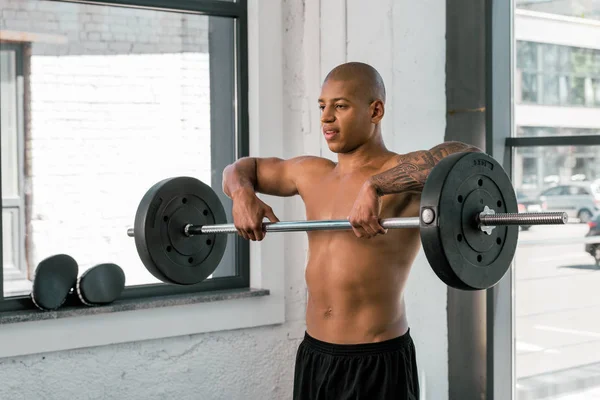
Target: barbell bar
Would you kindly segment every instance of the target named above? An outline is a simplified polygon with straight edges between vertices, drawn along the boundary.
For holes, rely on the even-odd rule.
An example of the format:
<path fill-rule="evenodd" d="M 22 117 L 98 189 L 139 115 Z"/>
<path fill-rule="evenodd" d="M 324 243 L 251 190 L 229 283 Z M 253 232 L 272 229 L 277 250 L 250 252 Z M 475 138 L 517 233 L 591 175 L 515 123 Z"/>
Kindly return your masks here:
<path fill-rule="evenodd" d="M 568 213 L 560 212 L 516 213 L 494 213 L 486 214 L 482 213 L 473 216 L 473 222 L 483 227 L 489 227 L 515 225 L 556 225 L 568 223 Z M 351 230 L 353 225 L 347 220 L 317 220 L 315 221 L 300 221 L 266 222 L 262 224 L 262 229 L 266 232 L 290 232 L 332 230 Z M 195 225 L 188 223 L 181 227 L 182 233 L 187 236 L 214 234 L 235 234 L 239 232 L 234 224 Z M 419 228 L 422 220 L 426 225 L 433 222 L 430 216 L 431 210 L 425 208 L 420 217 L 387 218 L 380 221 L 381 226 L 386 229 Z M 131 237 L 135 236 L 134 229 L 129 227 L 127 234 Z"/>
<path fill-rule="evenodd" d="M 498 162 L 484 153 L 456 153 L 442 159 L 431 171 L 422 190 L 419 217 L 382 219 L 380 223 L 385 229 L 418 228 L 425 255 L 433 271 L 448 286 L 464 290 L 482 290 L 495 286 L 507 271 L 516 252 L 519 225 L 560 225 L 568 223 L 567 214 L 560 212 L 518 213 L 516 196 L 509 178 Z M 226 214 L 220 199 L 212 188 L 199 180 L 191 177 L 174 177 L 157 182 L 144 195 L 137 209 L 133 228 L 127 229 L 127 235 L 134 238 L 138 255 L 149 272 L 163 282 L 182 285 L 201 283 L 216 270 L 224 254 L 227 244 L 227 233 L 238 233 L 234 224 L 226 223 Z M 304 221 L 264 222 L 263 229 L 267 232 L 290 232 L 324 230 L 348 230 L 353 228 L 348 220 L 323 220 L 319 221 Z"/>

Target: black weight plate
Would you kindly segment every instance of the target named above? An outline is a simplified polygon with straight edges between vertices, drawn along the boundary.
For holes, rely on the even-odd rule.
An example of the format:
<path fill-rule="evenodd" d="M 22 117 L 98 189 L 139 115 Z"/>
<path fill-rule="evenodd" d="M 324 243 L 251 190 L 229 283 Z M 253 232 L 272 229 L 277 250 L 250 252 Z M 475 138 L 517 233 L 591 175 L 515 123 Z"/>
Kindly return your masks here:
<path fill-rule="evenodd" d="M 177 177 L 163 180 L 152 186 L 143 197 L 136 212 L 134 227 L 135 242 L 138 253 L 144 265 L 153 276 L 166 283 L 189 285 L 201 282 L 214 272 L 223 257 L 227 242 L 227 235 L 221 234 L 186 236 L 183 229 L 186 224 L 201 225 L 221 224 L 226 222 L 226 215 L 220 200 L 212 188 L 197 179 L 189 177 Z"/>
<path fill-rule="evenodd" d="M 444 158 L 430 173 L 423 191 L 421 201 L 421 209 L 430 208 L 435 212 L 436 220 L 430 226 L 421 222 L 421 238 L 425 254 L 433 270 L 442 281 L 453 288 L 468 290 L 479 290 L 491 288 L 506 274 L 515 255 L 518 238 L 518 226 L 496 226 L 490 236 L 480 230 L 476 223 L 476 215 L 487 206 L 499 213 L 517 213 L 517 201 L 510 179 L 499 163 L 491 157 L 482 153 L 457 153 Z"/>

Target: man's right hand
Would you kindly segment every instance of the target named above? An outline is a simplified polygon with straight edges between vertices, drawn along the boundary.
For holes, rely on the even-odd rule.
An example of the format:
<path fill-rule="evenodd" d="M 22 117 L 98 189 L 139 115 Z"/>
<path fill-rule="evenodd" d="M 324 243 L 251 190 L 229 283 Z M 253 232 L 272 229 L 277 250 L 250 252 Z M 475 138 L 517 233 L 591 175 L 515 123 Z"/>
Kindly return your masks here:
<path fill-rule="evenodd" d="M 234 224 L 240 236 L 246 239 L 256 241 L 261 241 L 265 236 L 265 232 L 263 229 L 263 221 L 265 217 L 271 222 L 279 222 L 279 220 L 275 215 L 271 207 L 266 204 L 257 197 L 254 190 L 247 188 L 241 188 L 232 194 L 233 205 L 232 212 Z"/>

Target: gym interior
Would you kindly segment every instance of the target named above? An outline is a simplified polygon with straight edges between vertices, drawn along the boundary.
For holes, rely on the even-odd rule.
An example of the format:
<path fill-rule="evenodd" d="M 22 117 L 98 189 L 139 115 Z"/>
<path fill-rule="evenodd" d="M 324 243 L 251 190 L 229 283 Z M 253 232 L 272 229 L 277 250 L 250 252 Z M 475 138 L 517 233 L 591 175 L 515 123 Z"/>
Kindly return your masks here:
<path fill-rule="evenodd" d="M 268 234 L 262 242 L 249 242 L 231 234 L 223 237 L 223 254 L 207 278 L 194 285 L 168 284 L 151 274 L 140 258 L 136 213 L 147 190 L 161 180 L 181 176 L 195 177 L 211 187 L 231 223 L 231 200 L 221 191 L 223 168 L 243 156 L 288 158 L 306 154 L 336 159 L 323 139 L 317 102 L 324 77 L 334 66 L 350 61 L 366 62 L 380 71 L 387 89 L 386 112 L 381 131 L 391 151 L 403 154 L 455 139 L 477 146 L 500 163 L 512 181 L 519 212 L 558 212 L 568 214 L 569 223 L 562 226 L 519 226 L 515 254 L 506 274 L 491 289 L 470 291 L 451 288 L 437 277 L 422 250 L 411 271 L 404 299 L 417 352 L 421 399 L 572 400 L 600 398 L 600 332 L 598 295 L 600 174 L 600 3 L 593 0 L 504 1 L 444 0 L 209 0 L 0 0 L 2 271 L 0 311 L 0 399 L 292 399 L 294 358 L 305 331 L 307 238 L 303 233 Z M 50 257 L 63 253 L 76 260 L 79 276 L 106 262 L 123 270 L 123 290 L 104 304 L 87 304 L 74 297 L 52 310 L 40 310 L 32 299 L 36 268 Z M 282 221 L 305 220 L 305 208 L 298 197 L 262 196 Z"/>

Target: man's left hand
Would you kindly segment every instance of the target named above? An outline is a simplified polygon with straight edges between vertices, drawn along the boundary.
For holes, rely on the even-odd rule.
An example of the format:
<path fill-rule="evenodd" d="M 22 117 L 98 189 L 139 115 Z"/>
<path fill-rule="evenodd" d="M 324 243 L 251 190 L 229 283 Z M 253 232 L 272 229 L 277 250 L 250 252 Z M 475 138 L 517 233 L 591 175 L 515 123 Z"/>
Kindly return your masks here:
<path fill-rule="evenodd" d="M 381 198 L 378 194 L 374 186 L 368 180 L 362 187 L 356 199 L 348 219 L 356 236 L 360 238 L 371 238 L 381 234 L 387 233 L 387 230 L 380 225 L 379 216 L 381 209 Z"/>

